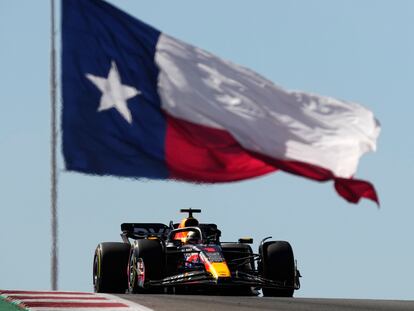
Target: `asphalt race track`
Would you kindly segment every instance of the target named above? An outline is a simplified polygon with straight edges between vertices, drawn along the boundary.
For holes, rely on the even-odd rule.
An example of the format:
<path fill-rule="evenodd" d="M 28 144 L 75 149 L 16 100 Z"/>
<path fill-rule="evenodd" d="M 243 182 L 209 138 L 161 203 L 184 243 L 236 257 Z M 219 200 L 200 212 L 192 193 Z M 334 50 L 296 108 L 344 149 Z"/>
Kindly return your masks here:
<path fill-rule="evenodd" d="M 225 296 L 176 295 L 158 295 L 126 294 L 117 296 L 134 302 L 156 311 L 167 310 L 171 311 L 186 310 L 208 311 L 219 310 L 231 311 L 235 310 L 239 311 L 256 310 L 289 311 L 345 311 L 357 310 L 388 311 L 394 310 L 401 311 L 414 310 L 414 301 L 373 300 L 339 299 L 296 298 L 276 298 Z"/>

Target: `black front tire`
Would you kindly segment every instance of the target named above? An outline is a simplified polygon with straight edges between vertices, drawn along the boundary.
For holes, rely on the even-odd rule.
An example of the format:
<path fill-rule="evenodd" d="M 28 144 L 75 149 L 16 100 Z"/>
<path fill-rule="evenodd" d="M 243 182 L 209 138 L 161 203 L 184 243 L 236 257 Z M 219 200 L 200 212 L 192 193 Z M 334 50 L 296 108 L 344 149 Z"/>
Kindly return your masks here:
<path fill-rule="evenodd" d="M 262 262 L 260 268 L 262 276 L 268 279 L 279 282 L 291 288 L 284 289 L 266 288 L 262 288 L 263 296 L 272 297 L 293 297 L 295 278 L 295 270 L 296 270 L 293 252 L 291 245 L 285 241 L 270 241 L 265 243 L 259 248 L 259 252 L 262 258 Z"/>
<path fill-rule="evenodd" d="M 130 250 L 130 245 L 122 242 L 105 242 L 98 245 L 95 251 L 93 266 L 93 279 L 94 291 L 98 293 L 125 293 L 128 283 L 126 269 L 128 265 L 128 261 Z"/>

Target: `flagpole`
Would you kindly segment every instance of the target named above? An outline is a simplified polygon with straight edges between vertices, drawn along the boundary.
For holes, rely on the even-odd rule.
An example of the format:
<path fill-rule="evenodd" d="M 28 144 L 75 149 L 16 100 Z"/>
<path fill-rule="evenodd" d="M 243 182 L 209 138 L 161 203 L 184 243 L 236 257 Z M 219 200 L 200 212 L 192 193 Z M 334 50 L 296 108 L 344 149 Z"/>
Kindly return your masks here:
<path fill-rule="evenodd" d="M 57 194 L 57 134 L 56 121 L 57 117 L 56 115 L 57 111 L 56 104 L 57 106 L 56 93 L 56 61 L 55 38 L 55 1 L 51 0 L 51 23 L 50 64 L 50 83 L 51 91 L 50 95 L 51 103 L 51 174 L 51 234 L 52 238 L 51 249 L 51 290 L 58 290 L 58 235 Z"/>

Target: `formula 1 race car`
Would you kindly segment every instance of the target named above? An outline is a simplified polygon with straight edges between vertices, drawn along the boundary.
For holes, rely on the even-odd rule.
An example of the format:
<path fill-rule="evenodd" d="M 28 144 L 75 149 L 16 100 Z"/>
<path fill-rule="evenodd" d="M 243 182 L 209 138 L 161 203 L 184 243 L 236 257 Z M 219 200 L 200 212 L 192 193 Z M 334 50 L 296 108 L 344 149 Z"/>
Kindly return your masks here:
<path fill-rule="evenodd" d="M 201 213 L 199 209 L 182 209 L 181 212 L 188 213 L 188 217 L 184 218 L 180 223 L 175 224 L 171 221 L 169 225 L 157 223 L 121 223 L 121 235 L 123 242 L 103 242 L 98 245 L 95 252 L 93 264 L 93 283 L 95 292 L 106 293 L 153 293 L 157 292 L 170 293 L 180 293 L 189 292 L 240 295 L 257 295 L 260 288 L 264 296 L 283 297 L 292 297 L 294 290 L 300 289 L 299 275 L 291 246 L 287 241 L 268 241 L 269 237 L 262 240 L 259 247 L 258 254 L 253 253 L 249 244 L 254 243 L 252 238 L 242 238 L 237 242 L 220 242 L 221 233 L 216 224 L 203 224 L 193 217 L 193 213 Z"/>

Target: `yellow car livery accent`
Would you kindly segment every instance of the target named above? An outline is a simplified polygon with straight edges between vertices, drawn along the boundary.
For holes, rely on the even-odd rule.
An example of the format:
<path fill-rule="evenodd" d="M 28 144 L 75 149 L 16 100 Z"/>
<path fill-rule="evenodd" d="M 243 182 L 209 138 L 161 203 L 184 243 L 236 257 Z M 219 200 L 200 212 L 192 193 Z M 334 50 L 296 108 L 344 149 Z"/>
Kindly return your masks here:
<path fill-rule="evenodd" d="M 206 270 L 212 274 L 215 279 L 232 277 L 229 269 L 226 263 L 224 262 L 216 262 L 214 263 L 210 263 L 206 264 Z"/>

